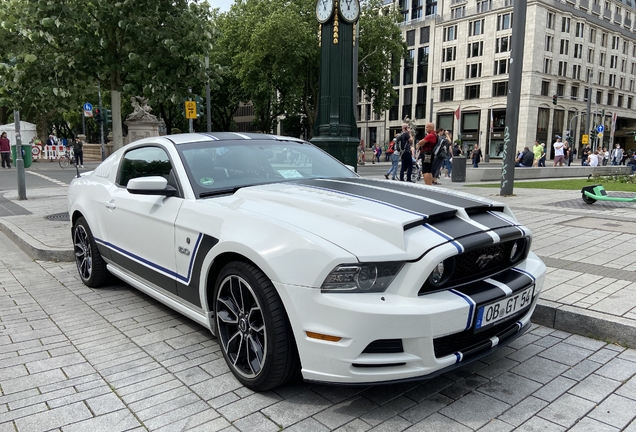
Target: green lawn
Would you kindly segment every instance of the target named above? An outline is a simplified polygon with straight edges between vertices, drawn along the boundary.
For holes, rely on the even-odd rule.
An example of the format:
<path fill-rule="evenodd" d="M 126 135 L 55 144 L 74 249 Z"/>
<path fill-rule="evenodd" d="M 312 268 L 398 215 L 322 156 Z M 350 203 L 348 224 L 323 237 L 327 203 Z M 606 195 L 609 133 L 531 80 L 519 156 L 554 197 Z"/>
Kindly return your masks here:
<path fill-rule="evenodd" d="M 618 181 L 612 181 L 605 178 L 594 179 L 588 180 L 584 178 L 582 179 L 576 179 L 532 181 L 515 181 L 514 188 L 552 189 L 555 190 L 580 190 L 585 186 L 597 184 L 602 184 L 607 191 L 617 191 L 632 192 L 636 193 L 636 183 L 626 183 Z M 466 187 L 476 187 L 499 188 L 501 183 L 485 183 L 483 184 L 478 184 L 466 185 Z"/>

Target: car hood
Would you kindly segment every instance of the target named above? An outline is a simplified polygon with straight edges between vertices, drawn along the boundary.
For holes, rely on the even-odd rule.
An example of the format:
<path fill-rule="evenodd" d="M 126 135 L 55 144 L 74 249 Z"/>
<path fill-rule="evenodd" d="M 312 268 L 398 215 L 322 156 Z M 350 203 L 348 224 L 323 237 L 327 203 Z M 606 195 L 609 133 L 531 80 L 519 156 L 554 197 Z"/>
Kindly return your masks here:
<path fill-rule="evenodd" d="M 235 210 L 251 213 L 255 217 L 277 220 L 313 233 L 343 248 L 362 260 L 371 259 L 375 255 L 391 255 L 407 259 L 421 255 L 427 250 L 438 245 L 482 234 L 493 229 L 515 226 L 514 218 L 502 205 L 480 198 L 464 194 L 417 185 L 359 178 L 315 179 L 294 181 L 241 188 L 223 204 Z"/>

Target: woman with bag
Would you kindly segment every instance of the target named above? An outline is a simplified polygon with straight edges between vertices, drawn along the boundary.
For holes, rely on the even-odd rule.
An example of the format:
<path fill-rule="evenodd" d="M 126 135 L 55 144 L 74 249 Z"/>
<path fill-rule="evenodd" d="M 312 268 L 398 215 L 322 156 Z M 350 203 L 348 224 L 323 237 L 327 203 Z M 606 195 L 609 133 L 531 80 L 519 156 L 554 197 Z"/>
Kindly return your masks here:
<path fill-rule="evenodd" d="M 433 185 L 432 162 L 433 151 L 438 141 L 438 140 L 433 123 L 426 123 L 426 131 L 427 135 L 422 140 L 418 142 L 418 147 L 420 151 L 419 157 L 422 161 L 422 169 L 425 185 Z"/>
<path fill-rule="evenodd" d="M 476 144 L 473 149 L 471 158 L 472 160 L 473 166 L 474 168 L 478 168 L 478 163 L 481 161 L 482 153 L 477 144 Z"/>

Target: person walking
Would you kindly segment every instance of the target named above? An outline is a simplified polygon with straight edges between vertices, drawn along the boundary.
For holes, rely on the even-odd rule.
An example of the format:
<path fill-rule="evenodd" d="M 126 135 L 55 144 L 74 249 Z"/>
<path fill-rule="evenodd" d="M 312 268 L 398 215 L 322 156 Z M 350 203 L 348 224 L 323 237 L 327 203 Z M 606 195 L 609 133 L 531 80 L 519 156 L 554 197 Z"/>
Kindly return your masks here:
<path fill-rule="evenodd" d="M 471 155 L 472 163 L 474 168 L 478 168 L 478 165 L 481 160 L 482 156 L 482 154 L 481 150 L 477 144 L 476 143 L 473 150 Z"/>
<path fill-rule="evenodd" d="M 2 168 L 5 168 L 6 163 L 6 168 L 11 169 L 11 155 L 10 142 L 7 137 L 7 133 L 3 131 L 0 137 L 0 150 L 1 162 Z"/>
<path fill-rule="evenodd" d="M 538 167 L 546 167 L 545 163 L 546 159 L 545 143 L 541 143 L 542 152 L 539 160 Z"/>
<path fill-rule="evenodd" d="M 396 147 L 396 142 L 398 137 L 396 137 L 390 143 L 386 152 L 387 156 L 389 156 L 391 163 L 391 167 L 384 176 L 388 180 L 391 174 L 391 180 L 396 180 L 396 176 L 398 171 L 399 161 L 399 151 Z"/>
<path fill-rule="evenodd" d="M 533 164 L 534 168 L 539 166 L 539 162 L 543 153 L 543 148 L 539 143 L 538 141 L 535 141 L 532 151 L 534 156 L 534 160 Z"/>
<path fill-rule="evenodd" d="M 402 139 L 402 143 L 403 149 L 401 152 L 401 162 L 400 177 L 400 181 L 412 182 L 411 177 L 413 166 L 413 139 L 409 133 L 407 139 L 406 137 Z M 406 171 L 406 180 L 403 178 Z"/>
<path fill-rule="evenodd" d="M 83 142 L 77 137 L 76 137 L 73 143 L 73 149 L 75 157 L 76 165 L 79 165 L 79 167 L 84 168 L 83 163 Z"/>

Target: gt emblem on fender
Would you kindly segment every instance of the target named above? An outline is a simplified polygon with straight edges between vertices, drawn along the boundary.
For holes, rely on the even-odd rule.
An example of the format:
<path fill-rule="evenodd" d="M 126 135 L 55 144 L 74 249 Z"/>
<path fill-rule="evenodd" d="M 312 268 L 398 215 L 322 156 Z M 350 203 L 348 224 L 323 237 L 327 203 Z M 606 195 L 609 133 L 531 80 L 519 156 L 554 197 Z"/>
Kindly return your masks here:
<path fill-rule="evenodd" d="M 495 254 L 484 254 L 478 257 L 476 261 L 476 264 L 480 267 L 478 268 L 483 269 L 494 259 L 500 257 L 499 253 Z"/>
<path fill-rule="evenodd" d="M 187 256 L 191 255 L 190 254 L 190 250 L 186 248 L 179 246 L 178 248 L 178 252 Z"/>

